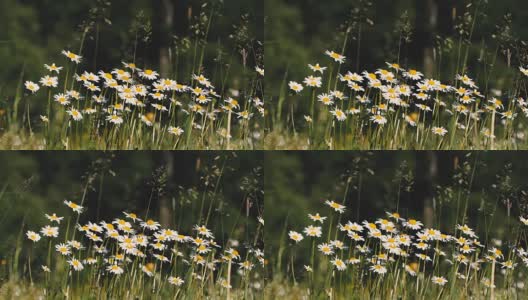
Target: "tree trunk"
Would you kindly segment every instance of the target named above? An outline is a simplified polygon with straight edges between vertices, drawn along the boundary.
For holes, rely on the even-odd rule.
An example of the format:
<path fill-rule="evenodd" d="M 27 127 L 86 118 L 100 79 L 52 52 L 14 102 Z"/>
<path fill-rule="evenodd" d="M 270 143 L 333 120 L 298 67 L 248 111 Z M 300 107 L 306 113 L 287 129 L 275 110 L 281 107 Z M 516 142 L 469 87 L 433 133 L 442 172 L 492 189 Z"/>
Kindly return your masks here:
<path fill-rule="evenodd" d="M 434 191 L 433 187 L 437 176 L 438 170 L 438 165 L 437 154 L 432 151 L 428 151 L 425 155 L 426 171 L 425 175 L 426 193 L 424 199 L 424 222 L 425 226 L 429 227 L 433 227 L 434 219 L 434 205 L 433 201 L 434 195 Z"/>
<path fill-rule="evenodd" d="M 424 75 L 430 78 L 433 77 L 435 67 L 434 64 L 434 36 L 436 32 L 437 28 L 438 18 L 438 5 L 435 0 L 426 0 L 425 13 L 426 17 L 425 24 L 425 30 L 426 36 L 425 36 L 424 59 Z"/>
<path fill-rule="evenodd" d="M 415 171 L 416 177 L 416 187 L 414 195 L 415 199 L 422 202 L 423 208 L 423 219 L 425 227 L 432 227 L 434 222 L 434 186 L 438 172 L 438 161 L 437 154 L 433 151 L 428 151 L 426 152 L 416 152 L 416 159 Z"/>
<path fill-rule="evenodd" d="M 159 200 L 159 204 L 160 224 L 166 228 L 170 227 L 171 223 L 171 218 L 172 214 L 170 202 L 171 202 L 171 190 L 172 190 L 171 186 L 174 181 L 174 159 L 173 152 L 165 151 L 163 153 L 164 161 L 166 168 L 167 181 L 166 185 L 165 192 Z"/>
<path fill-rule="evenodd" d="M 160 41 L 160 73 L 161 77 L 169 77 L 171 70 L 171 62 L 170 43 L 173 32 L 174 18 L 174 0 L 162 0 L 162 27 Z"/>

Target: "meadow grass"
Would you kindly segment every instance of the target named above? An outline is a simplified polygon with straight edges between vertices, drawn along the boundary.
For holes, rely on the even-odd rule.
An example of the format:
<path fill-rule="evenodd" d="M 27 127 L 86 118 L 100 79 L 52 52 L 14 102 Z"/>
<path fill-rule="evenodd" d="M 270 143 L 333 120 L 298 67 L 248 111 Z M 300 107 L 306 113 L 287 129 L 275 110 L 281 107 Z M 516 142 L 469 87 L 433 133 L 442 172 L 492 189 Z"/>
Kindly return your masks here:
<path fill-rule="evenodd" d="M 164 196 L 163 172 L 157 172 L 154 184 L 142 215 L 126 211 L 111 220 L 94 219 L 93 223 L 82 215 L 95 209 L 87 207 L 85 203 L 94 203 L 87 198 L 87 191 L 93 189 L 94 178 L 87 178 L 77 203 L 65 199 L 64 208 L 54 213 L 42 213 L 40 220 L 29 220 L 24 217 L 20 228 L 10 234 L 18 235 L 14 244 L 3 257 L 0 272 L 0 298 L 5 299 L 199 299 L 207 298 L 238 299 L 263 298 L 263 275 L 264 255 L 262 248 L 263 221 L 259 216 L 263 208 L 261 203 L 257 203 L 259 186 L 255 185 L 258 169 L 237 183 L 244 192 L 239 206 L 235 203 L 234 211 L 246 211 L 239 215 L 229 215 L 224 212 L 228 205 L 222 194 L 224 173 L 229 168 L 221 158 L 216 165 L 209 166 L 212 174 L 203 174 L 201 184 L 181 192 L 171 205 L 173 213 L 170 221 L 175 227 L 161 224 L 152 217 L 163 212 L 154 207 L 154 200 Z M 104 203 L 97 203 L 97 210 L 105 210 Z M 4 189 L 1 195 L 4 201 L 8 201 L 6 194 Z M 102 179 L 99 188 L 101 193 L 105 183 Z M 250 210 L 248 201 L 253 201 Z"/>
<path fill-rule="evenodd" d="M 388 198 L 396 198 L 392 206 L 395 210 L 373 219 L 364 220 L 359 213 L 349 211 L 351 207 L 359 207 L 362 200 L 360 190 L 365 188 L 357 178 L 345 177 L 344 192 L 339 201 L 326 200 L 313 211 L 308 211 L 304 223 L 290 224 L 286 219 L 277 244 L 273 242 L 275 249 L 270 249 L 275 255 L 271 264 L 273 276 L 266 287 L 268 299 L 278 296 L 293 299 L 524 299 L 527 295 L 525 280 L 528 263 L 528 253 L 526 246 L 528 223 L 526 216 L 525 202 L 519 202 L 518 188 L 513 185 L 508 167 L 497 176 L 498 182 L 481 194 L 473 195 L 472 186 L 478 177 L 475 173 L 476 163 L 465 161 L 455 175 L 452 183 L 436 187 L 434 215 L 432 219 L 424 222 L 414 216 L 404 216 L 399 213 L 407 210 L 400 200 L 412 184 L 412 179 L 408 183 L 404 172 L 399 172 L 393 182 L 398 189 Z M 502 219 L 495 214 L 504 209 L 506 217 Z M 513 211 L 519 211 L 520 216 L 514 217 Z M 502 237 L 493 235 L 502 232 Z M 475 200 L 480 207 L 474 207 Z"/>
<path fill-rule="evenodd" d="M 141 23 L 132 26 L 134 37 L 132 55 L 125 56 L 119 64 L 94 70 L 97 57 L 93 58 L 93 63 L 83 60 L 83 52 L 91 53 L 92 49 L 86 49 L 85 40 L 92 35 L 98 36 L 99 28 L 89 24 L 81 29 L 79 48 L 69 50 L 57 49 L 57 54 L 62 53 L 62 59 L 45 64 L 42 68 L 44 76 L 21 71 L 15 95 L 5 95 L 10 100 L 0 110 L 0 147 L 6 149 L 187 149 L 259 149 L 262 137 L 260 119 L 263 114 L 262 89 L 263 70 L 261 63 L 262 50 L 251 35 L 249 17 L 242 15 L 240 24 L 233 24 L 233 32 L 225 35 L 232 49 L 224 54 L 223 44 L 210 42 L 209 32 L 220 13 L 216 6 L 204 3 L 198 16 L 193 16 L 192 30 L 189 36 L 180 37 L 170 46 L 168 58 L 158 72 L 146 58 L 139 57 L 140 47 L 147 48 L 151 33 L 150 23 L 144 20 L 136 21 Z M 212 50 L 217 55 L 214 59 L 206 57 Z"/>
<path fill-rule="evenodd" d="M 408 48 L 413 34 L 407 13 L 394 25 L 396 44 L 394 53 L 386 53 L 390 60 L 376 69 L 366 70 L 360 68 L 360 60 L 362 26 L 357 24 L 344 26 L 344 30 L 336 33 L 337 42 L 327 42 L 328 49 L 316 49 L 322 54 L 315 59 L 295 68 L 306 70 L 304 78 L 293 78 L 286 72 L 277 92 L 267 95 L 270 114 L 267 119 L 265 149 L 439 149 L 526 149 L 526 118 L 528 114 L 528 103 L 526 99 L 526 82 L 528 74 L 525 43 L 511 36 L 511 16 L 497 25 L 497 32 L 477 43 L 472 38 L 485 6 L 484 1 L 474 0 L 455 23 L 454 34 L 449 36 L 435 36 L 435 45 L 430 47 L 435 54 L 426 70 L 422 70 L 408 63 L 413 58 L 404 56 L 403 48 Z"/>

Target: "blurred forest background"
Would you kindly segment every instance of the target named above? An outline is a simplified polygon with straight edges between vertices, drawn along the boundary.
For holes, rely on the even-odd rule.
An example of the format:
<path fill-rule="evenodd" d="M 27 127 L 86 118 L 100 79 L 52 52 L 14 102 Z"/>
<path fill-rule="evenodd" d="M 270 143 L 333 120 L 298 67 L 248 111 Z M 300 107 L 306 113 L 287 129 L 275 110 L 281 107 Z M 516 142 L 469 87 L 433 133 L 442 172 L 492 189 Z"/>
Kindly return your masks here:
<path fill-rule="evenodd" d="M 516 235 L 511 227 L 520 225 L 519 216 L 528 216 L 528 186 L 525 175 L 528 171 L 527 152 L 458 152 L 454 151 L 420 152 L 405 151 L 391 152 L 328 152 L 314 151 L 310 152 L 265 152 L 266 165 L 265 176 L 266 206 L 274 208 L 265 211 L 266 233 L 265 245 L 269 253 L 277 253 L 283 243 L 291 243 L 287 239 L 287 231 L 292 230 L 300 231 L 312 223 L 307 214 L 320 214 L 327 217 L 336 213 L 323 202 L 330 199 L 347 206 L 341 223 L 351 222 L 373 221 L 378 218 L 386 218 L 386 212 L 399 212 L 403 218 L 414 218 L 423 222 L 425 226 L 433 226 L 447 233 L 454 233 L 458 213 L 458 223 L 462 222 L 463 208 L 467 201 L 467 224 L 476 231 L 482 242 L 489 243 L 493 239 L 506 241 Z M 272 258 L 271 265 L 276 265 L 279 255 Z M 350 186 L 345 196 L 347 181 Z M 306 259 L 306 255 L 299 255 L 300 259 Z"/>
<path fill-rule="evenodd" d="M 60 66 L 65 60 L 60 51 L 66 49 L 83 56 L 82 68 L 91 71 L 121 67 L 121 61 L 132 62 L 136 37 L 138 38 L 136 64 L 142 69 L 146 66 L 160 70 L 162 75 L 174 75 L 179 73 L 172 70 L 167 56 L 183 55 L 180 59 L 184 63 L 188 58 L 185 53 L 196 38 L 203 36 L 203 23 L 211 20 L 211 28 L 207 41 L 204 68 L 210 72 L 214 65 L 230 65 L 232 80 L 236 81 L 241 75 L 242 61 L 239 47 L 255 47 L 263 38 L 263 5 L 261 0 L 177 0 L 87 0 L 65 1 L 37 0 L 2 0 L 0 4 L 0 25 L 3 29 L 0 33 L 0 62 L 2 66 L 0 73 L 0 95 L 12 95 L 22 72 L 35 79 L 46 73 L 43 64 L 55 62 Z M 82 53 L 78 53 L 83 32 L 88 29 Z M 173 79 L 190 80 L 189 70 L 178 70 L 186 75 Z M 252 69 L 256 59 L 253 54 L 250 61 Z M 206 72 L 205 76 L 212 76 Z M 9 101 L 3 97 L 2 101 Z"/>
<path fill-rule="evenodd" d="M 469 75 L 482 83 L 483 73 L 495 64 L 493 88 L 501 89 L 505 84 L 505 75 L 511 75 L 512 71 L 507 71 L 508 64 L 518 67 L 520 63 L 526 63 L 526 45 L 523 41 L 528 39 L 528 2 L 520 0 L 424 0 L 331 0 L 327 1 L 305 0 L 266 0 L 266 34 L 265 39 L 267 76 L 266 96 L 278 96 L 286 71 L 288 80 L 300 81 L 311 72 L 306 65 L 318 63 L 327 67 L 331 60 L 323 54 L 326 49 L 340 52 L 348 29 L 348 40 L 344 54 L 348 59 L 341 71 L 372 71 L 381 67 L 386 67 L 385 62 L 396 62 L 400 52 L 400 64 L 405 68 L 417 68 L 429 76 L 438 76 L 447 82 L 453 81 L 460 41 L 464 47 L 469 45 L 468 58 Z M 496 61 L 492 58 L 498 53 Z"/>
<path fill-rule="evenodd" d="M 207 227 L 212 230 L 219 244 L 225 245 L 228 238 L 237 239 L 241 244 L 245 241 L 253 241 L 258 222 L 256 218 L 263 214 L 263 185 L 262 162 L 263 156 L 261 152 L 225 152 L 221 154 L 213 152 L 61 152 L 50 151 L 46 152 L 0 152 L 0 164 L 2 168 L 0 175 L 0 204 L 2 208 L 0 215 L 0 232 L 3 242 L 0 248 L 0 270 L 13 264 L 5 260 L 12 255 L 16 245 L 21 241 L 26 242 L 25 230 L 36 230 L 49 223 L 44 214 L 54 214 L 67 218 L 75 214 L 62 201 L 67 200 L 80 204 L 83 194 L 86 189 L 85 209 L 80 218 L 81 224 L 103 220 L 109 222 L 117 218 L 125 218 L 124 212 L 133 212 L 144 219 L 151 198 L 149 217 L 160 222 L 164 226 L 190 235 L 195 224 L 204 223 L 206 213 L 201 213 L 202 200 L 206 209 L 213 207 Z"/>

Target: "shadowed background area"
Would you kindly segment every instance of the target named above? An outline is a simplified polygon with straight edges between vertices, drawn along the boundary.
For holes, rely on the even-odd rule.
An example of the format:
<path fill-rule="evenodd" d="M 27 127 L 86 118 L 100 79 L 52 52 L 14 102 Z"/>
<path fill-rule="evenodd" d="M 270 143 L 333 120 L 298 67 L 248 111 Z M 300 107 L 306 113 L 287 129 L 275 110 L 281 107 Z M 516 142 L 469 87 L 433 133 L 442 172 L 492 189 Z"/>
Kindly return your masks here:
<path fill-rule="evenodd" d="M 459 152 L 455 151 L 419 152 L 406 151 L 390 152 L 336 152 L 314 151 L 310 152 L 267 152 L 265 178 L 266 206 L 274 208 L 265 210 L 266 236 L 265 245 L 269 253 L 280 253 L 272 257 L 270 265 L 278 270 L 288 258 L 280 255 L 282 248 L 290 243 L 287 236 L 289 229 L 301 232 L 307 226 L 314 223 L 307 216 L 319 213 L 329 219 L 331 214 L 338 215 L 331 208 L 324 204 L 324 200 L 333 200 L 346 206 L 341 223 L 351 222 L 374 221 L 379 218 L 387 218 L 386 212 L 399 212 L 403 218 L 414 218 L 423 222 L 426 227 L 435 227 L 451 235 L 457 223 L 461 223 L 465 214 L 466 222 L 487 245 L 494 238 L 505 242 L 515 237 L 515 227 L 520 225 L 519 217 L 528 215 L 528 187 L 524 178 L 528 168 L 526 162 L 527 154 L 522 152 Z M 306 262 L 310 254 L 309 248 L 298 252 L 297 259 Z"/>
<path fill-rule="evenodd" d="M 130 1 L 118 0 L 41 1 L 31 0 L 18 1 L 14 0 L 5 0 L 0 3 L 0 24 L 4 29 L 0 34 L 0 60 L 2 67 L 0 74 L 0 95 L 7 95 L 11 97 L 22 72 L 28 76 L 35 78 L 47 73 L 42 64 L 55 62 L 59 65 L 66 61 L 60 53 L 64 48 L 78 54 L 84 31 L 86 34 L 81 53 L 84 57 L 82 67 L 92 71 L 120 67 L 122 61 L 133 61 L 135 52 L 137 67 L 150 67 L 160 70 L 163 75 L 186 77 L 190 71 L 174 63 L 177 51 L 181 54 L 180 61 L 192 59 L 186 51 L 195 41 L 197 37 L 203 36 L 207 23 L 211 23 L 203 68 L 211 72 L 214 65 L 232 65 L 231 76 L 240 75 L 243 62 L 239 51 L 242 46 L 255 47 L 263 37 L 262 1 L 224 0 L 184 0 L 180 1 L 168 0 L 134 0 Z M 253 54 L 250 58 L 252 65 L 257 58 Z M 1 101 L 10 101 L 5 96 Z"/>
<path fill-rule="evenodd" d="M 287 72 L 288 80 L 300 80 L 311 73 L 307 65 L 319 62 L 324 66 L 331 64 L 329 58 L 324 56 L 324 50 L 341 51 L 345 45 L 346 66 L 341 70 L 360 71 L 385 67 L 385 62 L 399 62 L 403 67 L 420 69 L 428 76 L 439 76 L 444 80 L 452 80 L 460 41 L 465 45 L 471 43 L 467 61 L 471 76 L 478 77 L 492 64 L 496 65 L 494 76 L 504 77 L 507 64 L 515 66 L 526 62 L 526 45 L 524 41 L 528 38 L 528 2 L 519 0 L 490 1 L 484 0 L 457 1 L 415 0 L 332 0 L 328 1 L 302 0 L 270 0 L 265 2 L 267 19 L 266 42 L 267 96 L 278 96 L 283 78 Z M 505 82 L 498 82 L 493 85 L 499 89 Z M 495 62 L 492 57 L 499 54 Z"/>

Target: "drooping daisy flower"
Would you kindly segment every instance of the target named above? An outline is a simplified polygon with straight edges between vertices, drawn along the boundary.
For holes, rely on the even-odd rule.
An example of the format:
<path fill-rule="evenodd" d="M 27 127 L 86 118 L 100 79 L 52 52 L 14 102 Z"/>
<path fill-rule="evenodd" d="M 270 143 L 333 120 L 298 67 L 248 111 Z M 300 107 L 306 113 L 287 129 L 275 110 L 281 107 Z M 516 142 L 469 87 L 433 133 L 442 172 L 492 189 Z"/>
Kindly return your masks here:
<path fill-rule="evenodd" d="M 165 99 L 166 96 L 163 94 L 159 92 L 155 92 L 157 93 L 151 93 L 150 95 L 153 99 L 157 100 L 161 100 Z"/>
<path fill-rule="evenodd" d="M 488 101 L 494 109 L 502 109 L 504 108 L 503 101 L 499 99 L 495 98 L 490 99 L 492 100 L 488 100 Z"/>
<path fill-rule="evenodd" d="M 341 110 L 337 108 L 332 111 L 331 110 L 331 114 L 335 116 L 338 121 L 345 121 L 347 118 L 346 114 Z"/>
<path fill-rule="evenodd" d="M 354 82 L 350 82 L 349 84 L 348 82 L 348 87 L 349 87 L 353 90 L 357 92 L 361 92 L 364 91 L 364 88 L 359 85 L 358 83 Z"/>
<path fill-rule="evenodd" d="M 322 94 L 317 96 L 318 100 L 318 101 L 322 103 L 327 106 L 332 105 L 333 103 L 333 96 L 328 94 Z"/>
<path fill-rule="evenodd" d="M 155 264 L 151 263 L 147 263 L 146 265 L 142 266 L 142 270 L 147 276 L 152 277 L 154 274 L 155 268 Z"/>
<path fill-rule="evenodd" d="M 64 203 L 65 204 L 69 207 L 75 212 L 80 213 L 83 211 L 83 207 L 77 204 L 70 201 L 65 200 Z"/>
<path fill-rule="evenodd" d="M 293 91 L 297 93 L 299 93 L 303 90 L 303 86 L 300 84 L 296 82 L 292 81 L 290 81 L 289 84 L 289 88 Z"/>
<path fill-rule="evenodd" d="M 109 266 L 105 269 L 109 272 L 113 274 L 118 275 L 122 274 L 125 271 L 122 268 L 115 264 Z"/>
<path fill-rule="evenodd" d="M 159 229 L 160 225 L 161 224 L 151 219 L 147 219 L 149 220 L 140 223 L 140 225 L 142 228 L 146 228 L 151 230 L 155 230 Z"/>
<path fill-rule="evenodd" d="M 192 228 L 197 231 L 197 233 L 204 236 L 208 238 L 213 238 L 213 235 L 211 231 L 204 226 L 203 225 L 201 226 L 196 225 Z"/>
<path fill-rule="evenodd" d="M 334 252 L 331 244 L 324 243 L 319 245 L 318 246 L 319 251 L 325 255 L 332 255 Z"/>
<path fill-rule="evenodd" d="M 180 277 L 175 277 L 171 276 L 168 278 L 168 282 L 171 284 L 179 287 L 180 286 L 184 283 L 184 279 L 183 281 Z"/>
<path fill-rule="evenodd" d="M 418 242 L 420 243 L 415 243 L 414 245 L 417 249 L 421 250 L 425 250 L 429 248 L 429 245 L 423 242 Z"/>
<path fill-rule="evenodd" d="M 131 213 L 123 212 L 124 213 L 126 217 L 130 218 L 134 222 L 138 220 L 140 220 L 135 213 Z"/>
<path fill-rule="evenodd" d="M 199 75 L 193 74 L 192 77 L 193 80 L 197 80 L 200 84 L 205 86 L 206 87 L 210 87 L 212 86 L 209 80 L 203 75 Z"/>
<path fill-rule="evenodd" d="M 446 136 L 444 135 L 448 132 L 445 128 L 441 127 L 436 127 L 436 126 L 432 128 L 432 130 L 433 134 L 441 136 Z"/>
<path fill-rule="evenodd" d="M 245 120 L 249 120 L 254 115 L 248 112 L 250 111 L 244 110 L 246 111 L 244 111 L 237 113 L 238 118 L 244 119 Z"/>
<path fill-rule="evenodd" d="M 85 248 L 84 247 L 80 242 L 75 240 L 72 240 L 67 242 L 71 247 L 77 250 L 81 250 Z"/>
<path fill-rule="evenodd" d="M 177 136 L 181 136 L 183 134 L 184 130 L 179 127 L 175 127 L 169 126 L 167 130 L 168 130 L 169 133 L 174 135 Z"/>
<path fill-rule="evenodd" d="M 364 238 L 357 233 L 358 232 L 349 231 L 347 235 L 353 240 L 357 242 L 360 241 L 364 241 Z"/>
<path fill-rule="evenodd" d="M 459 249 L 460 251 L 461 252 L 467 254 L 471 253 L 476 249 L 471 247 L 467 244 L 465 244 Z"/>
<path fill-rule="evenodd" d="M 45 214 L 46 218 L 52 222 L 57 222 L 59 225 L 60 223 L 64 218 L 65 217 L 58 217 L 54 212 L 51 216 L 47 214 Z"/>
<path fill-rule="evenodd" d="M 387 270 L 384 266 L 379 264 L 372 265 L 369 269 L 375 273 L 382 275 L 386 273 L 387 271 Z"/>
<path fill-rule="evenodd" d="M 89 90 L 93 92 L 100 91 L 100 88 L 95 85 L 94 83 L 90 82 L 86 82 L 84 83 L 84 87 L 85 87 Z"/>
<path fill-rule="evenodd" d="M 354 265 L 358 264 L 362 261 L 360 259 L 355 257 L 352 257 L 346 260 L 347 264 Z"/>
<path fill-rule="evenodd" d="M 418 264 L 414 263 L 410 264 L 406 264 L 405 267 L 405 271 L 410 275 L 414 277 L 416 274 L 418 268 Z"/>
<path fill-rule="evenodd" d="M 63 50 L 62 53 L 64 55 L 68 58 L 73 62 L 77 63 L 78 65 L 81 62 L 82 58 L 82 56 L 75 54 L 69 51 Z"/>
<path fill-rule="evenodd" d="M 84 109 L 83 109 L 82 113 L 83 111 L 83 113 L 89 115 L 94 114 L 98 111 L 97 110 L 96 108 L 92 108 L 88 107 Z"/>
<path fill-rule="evenodd" d="M 345 206 L 340 204 L 333 201 L 326 200 L 325 203 L 327 205 L 334 209 L 335 211 L 340 213 L 344 213 L 346 207 Z"/>
<path fill-rule="evenodd" d="M 432 259 L 428 256 L 422 253 L 415 253 L 415 256 L 419 258 L 420 260 L 425 261 L 432 261 Z"/>
<path fill-rule="evenodd" d="M 346 57 L 340 54 L 333 51 L 331 51 L 327 50 L 326 52 L 325 50 L 325 54 L 333 59 L 334 59 L 335 62 L 339 62 L 341 64 L 345 62 Z"/>
<path fill-rule="evenodd" d="M 40 232 L 45 236 L 48 237 L 57 237 L 59 233 L 59 228 L 57 227 L 52 227 L 48 225 L 46 225 L 46 226 L 42 228 Z"/>
<path fill-rule="evenodd" d="M 46 64 L 44 64 L 45 68 L 49 71 L 52 72 L 56 72 L 58 75 L 59 73 L 63 68 L 64 67 L 58 67 L 54 62 L 51 66 Z"/>
<path fill-rule="evenodd" d="M 410 79 L 415 80 L 419 80 L 421 79 L 423 75 L 422 73 L 417 71 L 418 70 L 411 69 L 403 73 L 403 76 Z"/>
<path fill-rule="evenodd" d="M 408 219 L 407 221 L 403 222 L 403 226 L 409 228 L 413 229 L 414 230 L 418 230 L 423 226 L 422 222 L 418 221 L 414 219 Z"/>
<path fill-rule="evenodd" d="M 303 238 L 302 234 L 299 233 L 294 231 L 290 231 L 289 234 L 289 238 L 296 242 L 299 242 L 303 240 Z"/>
<path fill-rule="evenodd" d="M 475 233 L 469 226 L 465 224 L 463 225 L 457 224 L 456 227 L 456 229 L 461 231 L 466 235 L 470 237 L 475 238 L 477 237 Z"/>
<path fill-rule="evenodd" d="M 491 254 L 493 259 L 500 259 L 504 258 L 504 256 L 501 250 L 494 247 L 488 250 Z"/>
<path fill-rule="evenodd" d="M 349 221 L 344 225 L 340 225 L 340 229 L 343 231 L 352 231 L 361 232 L 363 229 L 363 227 L 359 224 L 355 222 L 353 223 L 350 221 Z"/>
<path fill-rule="evenodd" d="M 313 237 L 321 237 L 322 233 L 322 228 L 317 226 L 314 226 L 310 225 L 304 229 L 304 233 L 308 236 Z"/>
<path fill-rule="evenodd" d="M 34 242 L 38 242 L 41 238 L 39 234 L 35 232 L 31 231 L 27 231 L 26 234 L 27 238 L 32 241 Z"/>
<path fill-rule="evenodd" d="M 168 109 L 164 106 L 159 104 L 151 103 L 151 106 L 155 108 L 156 110 L 164 112 L 162 111 L 168 111 Z"/>
<path fill-rule="evenodd" d="M 56 251 L 60 253 L 61 255 L 65 256 L 70 254 L 71 253 L 70 248 L 71 247 L 67 244 L 62 243 L 55 245 L 55 247 Z"/>
<path fill-rule="evenodd" d="M 147 70 L 141 71 L 138 74 L 138 75 L 143 78 L 151 80 L 155 80 L 158 76 L 159 75 L 156 71 L 149 69 L 145 69 Z"/>
<path fill-rule="evenodd" d="M 39 82 L 40 82 L 42 86 L 49 87 L 57 87 L 58 85 L 58 77 L 52 77 L 48 75 L 47 75 L 43 77 L 42 77 Z"/>
<path fill-rule="evenodd" d="M 309 217 L 312 221 L 317 222 L 323 223 L 324 221 L 327 217 L 323 217 L 318 213 L 314 215 L 308 214 Z"/>
<path fill-rule="evenodd" d="M 387 123 L 387 119 L 384 116 L 377 114 L 370 117 L 370 120 L 377 124 L 382 125 L 386 124 Z"/>
<path fill-rule="evenodd" d="M 64 106 L 70 104 L 69 97 L 70 96 L 61 93 L 59 94 L 54 95 L 54 101 L 55 101 Z"/>
<path fill-rule="evenodd" d="M 513 270 L 517 264 L 516 264 L 511 260 L 507 260 L 509 261 L 506 261 L 502 263 L 501 264 L 504 270 L 505 269 Z"/>
<path fill-rule="evenodd" d="M 202 95 L 198 96 L 195 100 L 200 104 L 206 104 L 212 101 L 212 99 L 207 97 L 208 96 Z"/>
<path fill-rule="evenodd" d="M 40 88 L 37 84 L 31 81 L 26 81 L 25 84 L 26 89 L 27 89 L 33 93 L 36 93 Z"/>
<path fill-rule="evenodd" d="M 71 266 L 73 267 L 75 271 L 80 271 L 84 269 L 84 267 L 82 263 L 78 260 L 74 258 L 72 259 L 67 261 L 70 265 Z"/>
<path fill-rule="evenodd" d="M 75 121 L 79 121 L 83 119 L 82 113 L 77 110 L 78 109 L 72 108 L 66 111 Z"/>
<path fill-rule="evenodd" d="M 496 286 L 497 285 L 493 284 L 489 278 L 483 278 L 481 281 L 484 285 L 485 286 L 489 288 L 495 288 Z"/>
<path fill-rule="evenodd" d="M 314 72 L 320 72 L 322 75 L 324 72 L 327 68 L 328 67 L 321 67 L 319 63 L 315 64 L 317 65 L 312 65 L 310 64 L 308 65 L 310 69 Z"/>
<path fill-rule="evenodd" d="M 456 79 L 461 81 L 466 85 L 472 88 L 476 88 L 476 86 L 473 80 L 466 75 L 461 75 L 457 74 L 456 77 Z"/>
<path fill-rule="evenodd" d="M 345 81 L 349 83 L 349 84 L 353 82 L 359 82 L 363 81 L 363 77 L 359 74 L 357 73 L 353 73 L 349 71 L 345 75 L 339 74 L 339 77 L 341 81 Z"/>
<path fill-rule="evenodd" d="M 85 264 L 89 265 L 93 265 L 97 263 L 97 259 L 92 257 L 89 257 L 85 259 L 84 262 Z"/>
<path fill-rule="evenodd" d="M 249 261 L 246 260 L 246 261 L 239 263 L 240 269 L 243 270 L 249 270 L 253 269 L 254 265 L 255 264 L 253 264 Z"/>
<path fill-rule="evenodd" d="M 336 257 L 332 261 L 331 259 L 331 263 L 335 266 L 337 270 L 342 271 L 346 270 L 347 267 L 343 260 L 340 259 Z"/>
<path fill-rule="evenodd" d="M 348 110 L 348 114 L 352 115 L 356 115 L 360 113 L 361 112 L 360 108 L 355 108 L 353 107 Z"/>
<path fill-rule="evenodd" d="M 322 85 L 322 78 L 320 77 L 316 77 L 309 75 L 311 76 L 306 77 L 303 82 L 304 82 L 305 85 L 309 87 L 315 87 L 320 88 Z"/>
<path fill-rule="evenodd" d="M 420 100 L 424 100 L 424 101 L 428 99 L 429 97 L 428 95 L 422 92 L 420 92 L 416 94 L 413 95 L 418 99 Z M 418 107 L 418 104 L 417 105 Z"/>
<path fill-rule="evenodd" d="M 438 285 L 443 286 L 448 282 L 446 278 L 439 276 L 441 277 L 433 276 L 432 278 L 432 282 Z"/>
<path fill-rule="evenodd" d="M 106 120 L 110 122 L 111 123 L 118 125 L 123 123 L 123 118 L 117 115 L 114 114 L 112 115 L 107 116 Z"/>
<path fill-rule="evenodd" d="M 386 64 L 388 67 L 397 71 L 403 70 L 400 65 L 396 63 L 392 63 L 386 62 Z"/>

